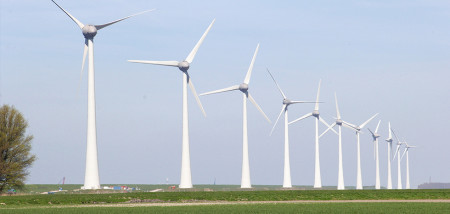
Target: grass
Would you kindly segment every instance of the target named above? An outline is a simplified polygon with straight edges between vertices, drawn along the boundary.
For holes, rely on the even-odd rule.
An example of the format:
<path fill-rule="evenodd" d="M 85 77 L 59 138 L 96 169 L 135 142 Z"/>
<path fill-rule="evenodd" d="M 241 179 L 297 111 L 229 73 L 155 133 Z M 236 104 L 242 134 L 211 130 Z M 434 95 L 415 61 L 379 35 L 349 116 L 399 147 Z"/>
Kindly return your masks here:
<path fill-rule="evenodd" d="M 18 193 L 31 194 L 38 194 L 44 192 L 53 191 L 58 190 L 61 186 L 64 190 L 73 191 L 79 191 L 82 185 L 80 184 L 67 184 L 63 185 L 51 184 L 26 184 L 24 189 L 18 190 Z M 174 190 L 169 189 L 170 186 L 174 186 L 178 187 L 178 185 L 172 184 L 161 184 L 157 185 L 151 184 L 105 184 L 101 186 L 121 186 L 136 187 L 143 191 L 148 191 L 158 189 L 162 189 L 165 191 L 175 191 L 173 192 L 181 191 L 185 191 L 177 188 Z M 188 191 L 242 191 L 239 185 L 195 185 L 194 188 Z M 282 190 L 282 187 L 279 185 L 253 185 L 252 190 Z M 314 189 L 312 186 L 294 186 L 293 189 L 302 190 Z M 322 189 L 335 189 L 337 187 L 327 186 Z M 365 187 L 365 189 L 369 189 L 373 187 Z M 353 187 L 346 187 L 350 189 Z"/>
<path fill-rule="evenodd" d="M 307 203 L 303 204 L 250 204 L 228 205 L 209 205 L 165 207 L 79 207 L 57 208 L 45 208 L 7 209 L 2 209 L 1 213 L 78 213 L 103 213 L 107 214 L 122 213 L 325 213 L 329 214 L 338 213 L 405 213 L 409 214 L 424 213 L 449 213 L 450 207 L 450 203 Z"/>
<path fill-rule="evenodd" d="M 4 202 L 4 205 L 0 205 L 0 209 L 7 207 L 34 206 L 47 205 L 72 205 L 113 203 L 136 202 L 142 201 L 157 202 L 172 202 L 195 201 L 279 201 L 302 200 L 375 200 L 404 199 L 408 200 L 415 199 L 450 199 L 450 189 L 444 190 L 436 190 L 431 190 L 332 190 L 310 190 L 258 191 L 216 191 L 208 192 L 204 191 L 184 192 L 157 192 L 153 193 L 147 192 L 119 193 L 97 194 L 64 194 L 42 195 L 4 196 L 0 197 L 0 204 Z"/>

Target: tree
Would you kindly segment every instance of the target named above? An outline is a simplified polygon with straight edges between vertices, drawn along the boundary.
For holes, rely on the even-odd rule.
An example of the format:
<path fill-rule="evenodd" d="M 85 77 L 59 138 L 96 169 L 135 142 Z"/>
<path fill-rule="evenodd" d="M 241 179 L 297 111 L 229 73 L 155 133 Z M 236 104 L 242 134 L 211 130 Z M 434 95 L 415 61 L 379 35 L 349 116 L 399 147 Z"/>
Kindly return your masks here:
<path fill-rule="evenodd" d="M 29 173 L 28 169 L 36 159 L 36 157 L 30 153 L 31 147 L 32 135 L 26 135 L 26 131 L 28 124 L 21 113 L 12 106 L 4 105 L 0 109 L 0 193 L 8 190 L 11 188 L 19 189 L 23 187 L 26 178 Z"/>

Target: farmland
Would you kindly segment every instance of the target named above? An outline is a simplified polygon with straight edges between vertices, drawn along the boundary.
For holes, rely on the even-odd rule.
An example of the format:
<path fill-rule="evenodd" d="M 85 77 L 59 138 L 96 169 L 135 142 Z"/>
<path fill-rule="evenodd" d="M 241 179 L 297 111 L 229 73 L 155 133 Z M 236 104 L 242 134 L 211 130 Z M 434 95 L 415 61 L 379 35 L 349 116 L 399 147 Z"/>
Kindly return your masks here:
<path fill-rule="evenodd" d="M 277 186 L 257 186 L 251 190 L 239 191 L 238 186 L 222 185 L 215 186 L 211 185 L 198 186 L 194 189 L 189 190 L 169 190 L 163 185 L 128 185 L 141 189 L 133 192 L 105 190 L 90 191 L 77 189 L 81 185 L 65 185 L 65 191 L 52 194 L 35 194 L 44 191 L 54 190 L 58 185 L 27 185 L 25 189 L 16 195 L 0 197 L 0 213 L 52 213 L 56 212 L 73 213 L 85 212 L 106 213 L 121 213 L 125 212 L 136 213 L 146 212 L 171 213 L 183 212 L 188 213 L 222 213 L 245 212 L 252 213 L 256 212 L 275 213 L 297 212 L 358 213 L 381 213 L 385 211 L 400 213 L 404 212 L 411 213 L 444 213 L 450 210 L 450 190 L 347 190 L 343 191 L 327 189 L 321 190 L 311 190 L 306 187 L 297 187 L 291 190 L 282 190 Z M 147 192 L 150 190 L 159 188 L 162 192 Z"/>

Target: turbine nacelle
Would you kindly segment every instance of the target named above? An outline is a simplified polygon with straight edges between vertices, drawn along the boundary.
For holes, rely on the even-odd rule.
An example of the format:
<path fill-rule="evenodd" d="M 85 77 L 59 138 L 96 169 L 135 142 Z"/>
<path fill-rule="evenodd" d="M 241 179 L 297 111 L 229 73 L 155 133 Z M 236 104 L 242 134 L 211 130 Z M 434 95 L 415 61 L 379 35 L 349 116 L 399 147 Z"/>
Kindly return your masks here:
<path fill-rule="evenodd" d="M 391 143 L 393 142 L 393 139 L 391 138 L 387 139 L 384 141 Z"/>
<path fill-rule="evenodd" d="M 178 63 L 178 67 L 181 71 L 185 72 L 189 69 L 190 65 L 187 61 L 183 61 Z"/>
<path fill-rule="evenodd" d="M 284 105 L 288 105 L 292 104 L 292 101 L 288 99 L 283 99 L 283 103 Z"/>
<path fill-rule="evenodd" d="M 239 85 L 239 90 L 243 92 L 249 91 L 248 90 L 248 84 L 244 83 L 243 83 Z"/>
<path fill-rule="evenodd" d="M 86 39 L 91 39 L 95 37 L 97 33 L 97 28 L 93 25 L 85 25 L 82 29 L 82 33 Z"/>
<path fill-rule="evenodd" d="M 337 119 L 336 122 L 337 125 L 341 126 L 343 123 L 344 122 L 340 119 Z"/>
<path fill-rule="evenodd" d="M 312 116 L 316 117 L 317 118 L 318 118 L 320 114 L 318 110 L 314 110 L 312 113 Z"/>
<path fill-rule="evenodd" d="M 375 139 L 376 139 L 380 137 L 381 136 L 377 133 L 375 133 L 371 136 Z"/>

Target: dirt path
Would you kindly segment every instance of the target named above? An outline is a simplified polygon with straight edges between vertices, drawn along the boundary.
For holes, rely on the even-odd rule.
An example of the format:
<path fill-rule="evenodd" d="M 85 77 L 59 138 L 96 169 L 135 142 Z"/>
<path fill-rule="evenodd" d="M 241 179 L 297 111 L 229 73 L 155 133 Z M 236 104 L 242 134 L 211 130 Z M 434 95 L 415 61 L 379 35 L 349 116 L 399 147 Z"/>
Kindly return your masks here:
<path fill-rule="evenodd" d="M 387 203 L 418 203 L 416 202 L 425 203 L 450 203 L 450 199 L 421 199 L 419 200 L 319 200 L 308 200 L 286 201 L 215 201 L 193 202 L 173 202 L 143 203 L 127 203 L 105 204 L 78 205 L 66 205 L 44 206 L 38 206 L 18 208 L 5 208 L 8 209 L 16 209 L 39 208 L 60 208 L 83 207 L 151 207 L 155 206 L 159 207 L 178 206 L 191 206 L 214 205 L 228 205 L 251 204 L 281 204 L 312 203 Z"/>

